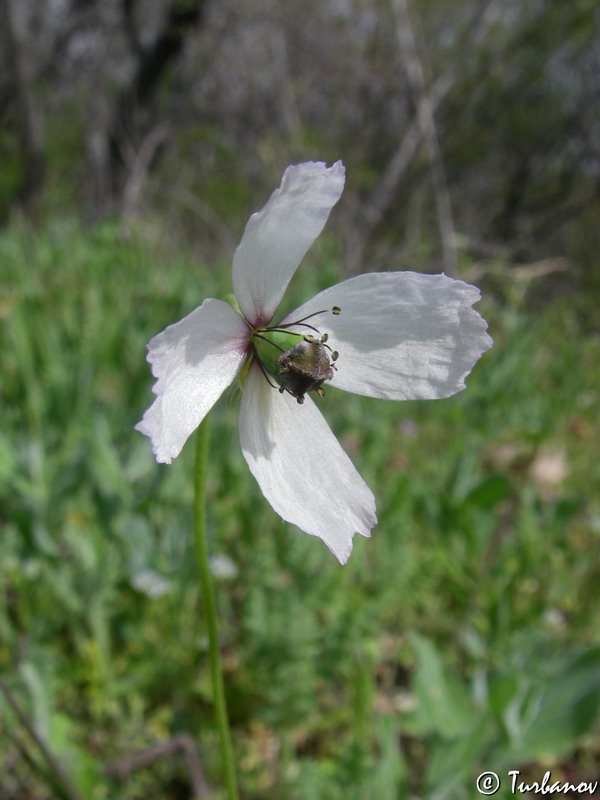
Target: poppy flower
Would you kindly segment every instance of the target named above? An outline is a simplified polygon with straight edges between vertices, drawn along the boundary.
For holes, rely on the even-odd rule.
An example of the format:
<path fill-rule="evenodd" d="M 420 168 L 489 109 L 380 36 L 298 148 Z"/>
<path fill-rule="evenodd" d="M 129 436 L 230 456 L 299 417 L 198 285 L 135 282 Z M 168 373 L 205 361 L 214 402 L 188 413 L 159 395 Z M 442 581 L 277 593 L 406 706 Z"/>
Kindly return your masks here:
<path fill-rule="evenodd" d="M 492 344 L 485 321 L 471 306 L 480 299 L 479 289 L 441 274 L 427 275 L 404 271 L 360 274 L 324 290 L 293 312 L 274 322 L 277 309 L 296 268 L 324 226 L 343 189 L 346 171 L 340 161 L 330 167 L 316 161 L 290 166 L 264 208 L 250 217 L 233 259 L 233 285 L 239 311 L 226 302 L 212 298 L 150 340 L 147 357 L 157 380 L 153 388 L 156 399 L 135 428 L 150 438 L 157 461 L 169 464 L 226 388 L 239 376 L 243 385 L 239 423 L 241 450 L 266 499 L 281 517 L 311 535 L 320 537 L 342 564 L 348 560 L 355 532 L 367 537 L 377 521 L 373 494 L 352 464 L 310 395 L 322 395 L 329 386 L 366 396 L 391 400 L 446 398 L 465 388 L 465 379 L 478 359 Z"/>

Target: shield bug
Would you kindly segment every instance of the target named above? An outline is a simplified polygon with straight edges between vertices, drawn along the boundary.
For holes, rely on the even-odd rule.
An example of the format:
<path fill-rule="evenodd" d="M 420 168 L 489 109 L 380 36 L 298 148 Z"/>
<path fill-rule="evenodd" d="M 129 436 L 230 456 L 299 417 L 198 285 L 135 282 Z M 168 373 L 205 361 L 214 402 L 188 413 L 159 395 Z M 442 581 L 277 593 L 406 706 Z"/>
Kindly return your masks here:
<path fill-rule="evenodd" d="M 308 327 L 318 333 L 318 329 L 307 323 L 306 320 L 327 312 L 321 311 L 291 323 L 287 323 L 265 328 L 255 329 L 251 340 L 254 352 L 265 377 L 272 386 L 270 378 L 275 379 L 281 393 L 286 391 L 302 403 L 307 392 L 314 392 L 323 397 L 325 393 L 321 387 L 324 381 L 332 379 L 336 368 L 334 364 L 339 355 L 326 343 L 329 335 L 325 333 L 318 338 L 310 334 L 305 334 L 290 330 L 292 326 Z M 330 311 L 335 315 L 341 313 L 339 307 L 335 306 Z"/>
<path fill-rule="evenodd" d="M 311 336 L 307 336 L 281 354 L 278 359 L 280 392 L 287 391 L 293 396 L 297 398 L 298 402 L 302 403 L 307 392 L 315 392 L 321 396 L 325 393 L 321 387 L 324 381 L 329 380 L 333 377 L 334 371 L 325 344 L 326 334 L 318 340 Z M 336 361 L 337 353 L 332 353 L 332 360 Z"/>

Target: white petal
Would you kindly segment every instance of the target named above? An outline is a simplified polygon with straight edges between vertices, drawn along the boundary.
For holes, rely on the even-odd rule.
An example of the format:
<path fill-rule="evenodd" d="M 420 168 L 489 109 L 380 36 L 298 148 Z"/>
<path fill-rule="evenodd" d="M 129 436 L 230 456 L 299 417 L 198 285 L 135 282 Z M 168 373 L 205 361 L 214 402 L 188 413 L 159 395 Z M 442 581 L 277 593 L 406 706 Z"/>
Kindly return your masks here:
<path fill-rule="evenodd" d="M 293 274 L 307 251 L 324 227 L 331 209 L 340 197 L 345 182 L 345 169 L 340 160 L 329 169 L 323 162 L 310 162 L 289 166 L 284 173 L 280 187 L 273 193 L 264 208 L 250 217 L 233 260 L 233 287 L 242 312 L 250 323 L 269 323 Z"/>
<path fill-rule="evenodd" d="M 370 537 L 370 529 L 376 524 L 375 501 L 371 491 L 357 472 L 309 396 L 301 406 L 287 393 L 281 394 L 269 385 L 257 366 L 252 365 L 244 388 L 240 416 L 240 441 L 245 458 L 263 493 L 276 512 L 287 521 L 296 525 L 307 533 L 320 537 L 343 565 L 351 553 L 354 532 Z"/>
<path fill-rule="evenodd" d="M 151 363 L 153 375 L 158 379 L 153 388 L 157 398 L 135 428 L 151 438 L 154 453 L 158 462 L 168 463 L 179 454 L 185 442 L 228 385 L 232 382 L 246 357 L 248 329 L 240 315 L 222 300 L 208 299 L 183 319 L 168 327 L 149 342 L 147 359 Z"/>
<path fill-rule="evenodd" d="M 354 393 L 375 397 L 399 400 L 444 398 L 465 388 L 465 379 L 480 356 L 492 346 L 492 340 L 486 333 L 487 323 L 471 306 L 480 299 L 480 291 L 475 287 L 443 275 L 428 275 L 409 272 L 390 272 L 359 275 L 321 292 L 283 320 L 288 322 L 336 305 L 342 309 L 338 317 L 328 313 L 316 317 L 310 322 L 321 331 L 329 334 L 331 347 L 339 352 L 336 371 L 331 385 Z"/>

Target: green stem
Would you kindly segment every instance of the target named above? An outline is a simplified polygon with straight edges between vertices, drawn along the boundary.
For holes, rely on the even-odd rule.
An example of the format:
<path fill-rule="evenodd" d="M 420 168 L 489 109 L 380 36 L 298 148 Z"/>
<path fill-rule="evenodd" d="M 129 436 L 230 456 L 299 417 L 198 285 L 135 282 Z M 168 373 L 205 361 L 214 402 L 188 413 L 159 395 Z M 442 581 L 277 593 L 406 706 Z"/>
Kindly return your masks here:
<path fill-rule="evenodd" d="M 208 628 L 210 665 L 214 699 L 215 715 L 221 743 L 222 764 L 225 774 L 228 800 L 238 800 L 234 758 L 226 706 L 218 637 L 218 626 L 215 596 L 209 564 L 206 536 L 206 512 L 205 503 L 208 449 L 208 422 L 206 417 L 199 427 L 197 433 L 197 442 L 195 480 L 195 501 L 194 505 L 196 553 L 205 614 Z"/>

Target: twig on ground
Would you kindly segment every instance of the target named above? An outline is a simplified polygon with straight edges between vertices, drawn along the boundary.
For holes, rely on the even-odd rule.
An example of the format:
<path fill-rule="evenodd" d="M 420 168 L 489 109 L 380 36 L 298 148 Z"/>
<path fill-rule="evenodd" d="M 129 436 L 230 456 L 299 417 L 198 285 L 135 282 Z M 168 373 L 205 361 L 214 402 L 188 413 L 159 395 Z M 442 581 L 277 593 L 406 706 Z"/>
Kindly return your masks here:
<path fill-rule="evenodd" d="M 106 766 L 104 771 L 106 775 L 124 780 L 135 770 L 147 767 L 159 759 L 178 751 L 183 752 L 186 759 L 194 794 L 196 800 L 209 800 L 211 792 L 205 778 L 195 742 L 189 734 L 179 734 L 171 739 L 156 744 L 142 751 L 134 753 L 112 762 Z"/>
<path fill-rule="evenodd" d="M 77 790 L 70 777 L 65 770 L 58 759 L 52 752 L 44 740 L 37 732 L 33 724 L 9 687 L 2 677 L 0 677 L 0 688 L 10 706 L 22 725 L 37 747 L 54 777 L 59 784 L 65 797 L 71 800 L 84 800 Z"/>

